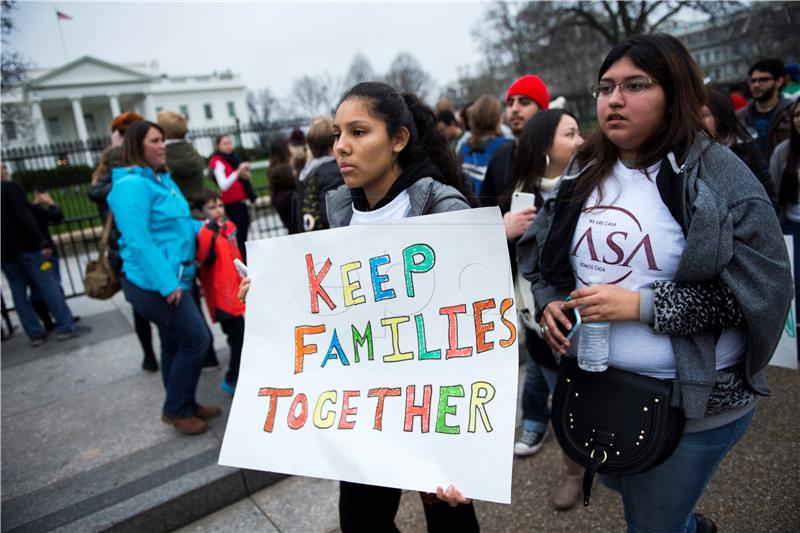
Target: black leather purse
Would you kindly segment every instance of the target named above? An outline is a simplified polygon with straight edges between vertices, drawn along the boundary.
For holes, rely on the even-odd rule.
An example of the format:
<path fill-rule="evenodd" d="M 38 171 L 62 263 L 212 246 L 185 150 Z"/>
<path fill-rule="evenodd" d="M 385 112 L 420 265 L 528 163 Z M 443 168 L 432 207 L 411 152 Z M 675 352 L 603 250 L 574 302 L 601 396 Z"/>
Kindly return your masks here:
<path fill-rule="evenodd" d="M 644 472 L 663 462 L 673 453 L 681 438 L 685 423 L 683 410 L 671 406 L 672 382 L 611 368 L 603 372 L 589 372 L 581 370 L 573 357 L 562 357 L 557 383 L 553 396 L 551 414 L 555 434 L 562 449 L 572 460 L 585 467 L 583 486 L 584 506 L 588 506 L 593 480 L 596 472 L 623 476 Z"/>

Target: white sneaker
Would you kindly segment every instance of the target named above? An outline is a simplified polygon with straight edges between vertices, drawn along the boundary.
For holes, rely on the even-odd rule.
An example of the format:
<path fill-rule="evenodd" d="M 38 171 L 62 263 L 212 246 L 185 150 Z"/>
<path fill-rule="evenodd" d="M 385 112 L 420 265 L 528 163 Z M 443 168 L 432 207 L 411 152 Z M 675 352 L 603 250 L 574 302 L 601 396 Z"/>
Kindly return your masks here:
<path fill-rule="evenodd" d="M 535 454 L 541 449 L 546 438 L 550 430 L 546 428 L 545 432 L 540 432 L 524 430 L 520 438 L 514 445 L 514 453 L 518 456 L 527 456 Z"/>

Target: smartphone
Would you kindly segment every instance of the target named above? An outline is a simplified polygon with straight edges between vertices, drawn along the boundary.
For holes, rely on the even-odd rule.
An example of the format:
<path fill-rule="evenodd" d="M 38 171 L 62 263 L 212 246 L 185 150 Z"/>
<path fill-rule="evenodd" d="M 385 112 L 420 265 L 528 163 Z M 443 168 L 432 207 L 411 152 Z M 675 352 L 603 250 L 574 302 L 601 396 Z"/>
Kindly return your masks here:
<path fill-rule="evenodd" d="M 535 207 L 535 195 L 531 193 L 519 192 L 514 192 L 512 196 L 510 208 L 510 212 L 514 213 L 523 209 Z"/>
<path fill-rule="evenodd" d="M 244 263 L 241 262 L 238 258 L 234 258 L 233 262 L 236 269 L 240 275 L 241 277 L 245 278 L 249 277 L 247 268 Z"/>
<path fill-rule="evenodd" d="M 580 326 L 581 324 L 581 319 L 580 314 L 577 308 L 575 308 L 564 312 L 572 324 L 571 329 L 567 330 L 565 326 L 560 322 L 556 320 L 556 324 L 561 332 L 568 340 L 572 338 Z M 568 296 L 564 301 L 571 301 L 571 297 Z"/>

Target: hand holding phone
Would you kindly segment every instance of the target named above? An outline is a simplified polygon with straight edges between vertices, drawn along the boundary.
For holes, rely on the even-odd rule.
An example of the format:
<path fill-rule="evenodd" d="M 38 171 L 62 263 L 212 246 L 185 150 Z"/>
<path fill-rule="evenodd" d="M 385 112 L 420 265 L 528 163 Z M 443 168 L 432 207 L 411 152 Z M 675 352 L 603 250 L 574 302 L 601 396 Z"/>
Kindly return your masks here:
<path fill-rule="evenodd" d="M 233 263 L 237 271 L 242 278 L 249 278 L 248 270 L 244 263 L 239 260 L 238 258 L 234 258 Z"/>
<path fill-rule="evenodd" d="M 581 325 L 581 317 L 577 307 L 572 309 L 564 309 L 563 312 L 572 324 L 572 326 L 569 330 L 560 322 L 556 320 L 556 324 L 561 332 L 567 340 L 570 340 Z M 568 296 L 564 301 L 570 301 L 571 297 Z"/>

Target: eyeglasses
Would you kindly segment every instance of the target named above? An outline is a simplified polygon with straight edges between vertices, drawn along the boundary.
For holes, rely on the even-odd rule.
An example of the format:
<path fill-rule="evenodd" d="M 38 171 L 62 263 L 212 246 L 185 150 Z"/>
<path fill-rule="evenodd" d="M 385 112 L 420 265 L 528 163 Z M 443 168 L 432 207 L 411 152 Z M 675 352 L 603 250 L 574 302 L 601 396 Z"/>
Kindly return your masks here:
<path fill-rule="evenodd" d="M 644 77 L 634 77 L 619 83 L 615 83 L 606 81 L 592 85 L 591 90 L 592 95 L 595 99 L 606 98 L 610 97 L 613 93 L 615 88 L 619 87 L 620 92 L 633 95 L 640 94 L 658 82 L 650 78 Z"/>
<path fill-rule="evenodd" d="M 751 78 L 748 82 L 752 85 L 760 83 L 766 83 L 770 81 L 774 80 L 774 78 L 769 76 L 762 76 L 764 77 Z"/>

